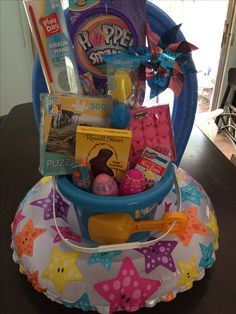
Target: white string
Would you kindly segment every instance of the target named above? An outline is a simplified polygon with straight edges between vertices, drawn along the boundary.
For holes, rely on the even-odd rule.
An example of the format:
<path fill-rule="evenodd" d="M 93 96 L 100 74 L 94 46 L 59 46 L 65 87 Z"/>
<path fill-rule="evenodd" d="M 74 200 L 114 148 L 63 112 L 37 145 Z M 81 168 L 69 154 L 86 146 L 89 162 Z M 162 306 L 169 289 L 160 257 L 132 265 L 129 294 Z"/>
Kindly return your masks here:
<path fill-rule="evenodd" d="M 74 244 L 63 236 L 58 226 L 56 216 L 55 199 L 55 195 L 56 185 L 55 178 L 54 176 L 52 180 L 53 184 L 53 216 L 56 229 L 59 235 L 65 244 L 66 244 L 71 248 L 77 251 L 83 252 L 86 253 L 96 253 L 113 251 L 120 250 L 127 250 L 141 248 L 153 245 L 159 241 L 167 236 L 175 225 L 176 223 L 177 222 L 173 222 L 168 230 L 163 234 L 152 240 L 150 240 L 143 242 L 131 242 L 119 244 L 105 245 L 99 245 L 96 247 L 86 247 Z M 178 182 L 175 171 L 174 172 L 174 177 L 173 179 L 177 197 L 176 205 L 177 207 L 176 212 L 180 212 L 182 207 L 181 202 L 181 197 L 180 190 Z M 152 234 L 153 236 L 158 233 L 154 233 L 156 234 Z"/>

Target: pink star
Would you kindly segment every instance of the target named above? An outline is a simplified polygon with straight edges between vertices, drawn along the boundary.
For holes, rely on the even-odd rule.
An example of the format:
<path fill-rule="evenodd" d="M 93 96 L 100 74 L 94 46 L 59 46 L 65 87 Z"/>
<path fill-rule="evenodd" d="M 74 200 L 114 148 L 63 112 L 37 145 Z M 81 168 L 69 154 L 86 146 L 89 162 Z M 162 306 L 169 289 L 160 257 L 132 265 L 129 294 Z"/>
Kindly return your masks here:
<path fill-rule="evenodd" d="M 129 257 L 125 257 L 122 264 L 118 274 L 116 278 L 107 281 L 99 282 L 94 285 L 95 290 L 106 300 L 110 303 L 110 314 L 118 310 L 123 310 L 128 312 L 135 311 L 145 306 L 145 302 L 158 289 L 161 284 L 158 280 L 154 280 L 140 277 L 132 261 Z"/>
<path fill-rule="evenodd" d="M 81 241 L 81 240 L 80 236 L 75 233 L 68 227 L 58 227 L 59 230 L 63 236 L 67 239 L 80 243 Z M 56 237 L 54 239 L 53 243 L 60 242 L 62 240 L 59 234 L 57 233 Z M 52 229 L 57 232 L 57 230 L 56 226 L 51 226 Z"/>
<path fill-rule="evenodd" d="M 15 233 L 17 227 L 21 220 L 22 220 L 26 217 L 23 215 L 22 214 L 23 208 L 18 212 L 17 212 L 14 218 L 14 220 L 12 224 L 12 232 Z"/>

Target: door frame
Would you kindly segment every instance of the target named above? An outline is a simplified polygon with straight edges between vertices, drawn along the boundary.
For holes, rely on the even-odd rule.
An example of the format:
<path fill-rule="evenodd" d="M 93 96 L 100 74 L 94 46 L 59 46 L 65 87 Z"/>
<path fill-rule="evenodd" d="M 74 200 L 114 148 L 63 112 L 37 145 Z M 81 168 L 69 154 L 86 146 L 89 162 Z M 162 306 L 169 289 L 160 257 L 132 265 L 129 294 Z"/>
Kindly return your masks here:
<path fill-rule="evenodd" d="M 235 23 L 236 23 L 236 0 L 228 0 L 228 7 L 227 12 L 222 39 L 221 46 L 221 50 L 219 63 L 217 73 L 216 80 L 211 103 L 210 110 L 212 111 L 220 107 L 220 103 L 221 101 L 222 95 L 224 92 L 222 88 L 224 84 L 224 80 L 227 79 L 227 59 L 229 55 L 230 49 L 230 48 L 233 44 L 234 40 L 234 35 L 235 35 L 233 31 Z"/>

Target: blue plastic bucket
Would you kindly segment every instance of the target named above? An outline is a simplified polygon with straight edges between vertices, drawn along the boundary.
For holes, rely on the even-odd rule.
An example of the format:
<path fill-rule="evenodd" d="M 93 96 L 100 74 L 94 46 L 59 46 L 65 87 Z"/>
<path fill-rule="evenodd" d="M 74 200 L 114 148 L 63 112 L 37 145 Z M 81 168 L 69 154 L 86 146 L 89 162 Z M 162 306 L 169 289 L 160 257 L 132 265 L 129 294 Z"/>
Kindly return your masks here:
<path fill-rule="evenodd" d="M 74 185 L 73 184 L 69 176 L 57 176 L 57 183 L 59 190 L 65 198 L 72 202 L 75 208 L 77 217 L 80 226 L 82 238 L 89 239 L 88 226 L 88 221 L 90 217 L 96 214 L 107 213 L 116 213 L 118 212 L 127 213 L 132 216 L 136 220 L 148 220 L 154 218 L 158 204 L 160 204 L 165 197 L 170 191 L 173 185 L 174 169 L 172 165 L 170 165 L 161 181 L 156 185 L 150 189 L 138 194 L 126 196 L 100 196 L 81 190 Z M 129 241 L 137 241 L 148 236 L 149 232 L 142 232 L 134 234 L 130 237 Z"/>

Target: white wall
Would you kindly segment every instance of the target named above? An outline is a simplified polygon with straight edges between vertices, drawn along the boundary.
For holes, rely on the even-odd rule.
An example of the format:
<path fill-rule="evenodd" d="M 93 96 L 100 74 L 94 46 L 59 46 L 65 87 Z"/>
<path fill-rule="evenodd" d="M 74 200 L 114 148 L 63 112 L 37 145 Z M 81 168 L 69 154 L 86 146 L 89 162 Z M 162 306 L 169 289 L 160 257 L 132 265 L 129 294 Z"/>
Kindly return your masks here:
<path fill-rule="evenodd" d="M 0 0 L 0 77 L 0 116 L 8 114 L 11 108 L 18 104 L 32 101 L 31 90 L 31 80 L 33 60 L 30 39 L 30 34 L 26 18 L 21 1 L 13 0 Z"/>

